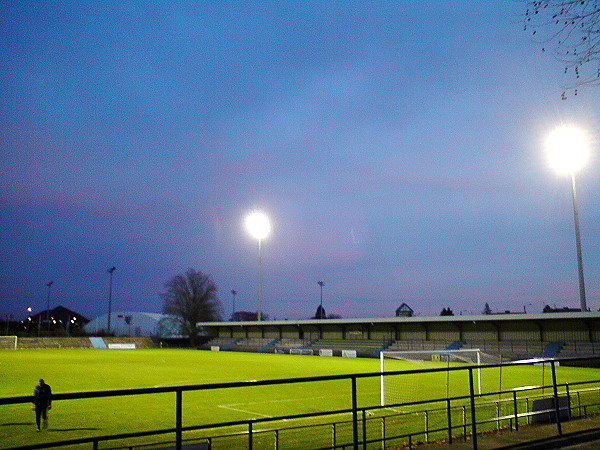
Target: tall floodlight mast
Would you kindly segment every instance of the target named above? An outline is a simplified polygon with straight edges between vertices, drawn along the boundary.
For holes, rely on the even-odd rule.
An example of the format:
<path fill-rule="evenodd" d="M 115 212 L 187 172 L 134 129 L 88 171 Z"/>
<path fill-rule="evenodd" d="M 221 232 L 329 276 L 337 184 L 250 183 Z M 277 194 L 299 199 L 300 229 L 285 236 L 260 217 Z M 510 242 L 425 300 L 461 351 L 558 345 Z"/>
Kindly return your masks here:
<path fill-rule="evenodd" d="M 54 282 L 53 281 L 49 281 L 45 284 L 48 288 L 47 293 L 47 303 L 46 316 L 47 328 L 48 334 L 50 331 L 50 304 L 51 286 L 52 286 Z M 39 335 L 39 331 L 38 329 L 38 333 Z"/>
<path fill-rule="evenodd" d="M 580 300 L 580 307 L 582 312 L 587 311 L 582 252 L 581 245 L 579 217 L 578 205 L 576 191 L 575 173 L 583 168 L 588 159 L 589 149 L 587 139 L 584 133 L 579 129 L 575 127 L 567 125 L 563 125 L 551 132 L 547 140 L 547 149 L 551 165 L 559 172 L 570 175 L 572 195 L 577 257 Z"/>
<path fill-rule="evenodd" d="M 257 211 L 250 214 L 246 217 L 246 227 L 251 236 L 258 240 L 258 281 L 257 304 L 257 320 L 262 320 L 262 242 L 269 234 L 271 230 L 270 222 L 267 216 L 261 212 Z"/>
<path fill-rule="evenodd" d="M 114 266 L 106 270 L 109 274 L 109 287 L 108 308 L 107 330 L 107 334 L 110 334 L 111 330 L 111 325 L 112 303 L 112 288 L 113 272 L 117 269 Z"/>

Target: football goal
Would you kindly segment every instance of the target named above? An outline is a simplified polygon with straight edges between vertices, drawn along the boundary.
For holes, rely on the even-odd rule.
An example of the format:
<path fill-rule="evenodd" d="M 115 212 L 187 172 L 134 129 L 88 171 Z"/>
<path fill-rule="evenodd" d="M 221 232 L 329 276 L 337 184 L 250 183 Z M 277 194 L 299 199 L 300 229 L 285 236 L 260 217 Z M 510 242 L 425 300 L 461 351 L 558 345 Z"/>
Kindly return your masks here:
<path fill-rule="evenodd" d="M 17 336 L 0 336 L 0 349 L 17 349 Z"/>
<path fill-rule="evenodd" d="M 501 362 L 500 358 L 485 353 L 478 349 L 457 349 L 453 350 L 389 351 L 380 352 L 380 370 L 381 374 L 401 370 L 406 370 L 406 366 L 398 364 L 398 361 L 407 361 L 414 364 L 429 367 L 435 366 L 441 367 L 459 364 L 476 365 L 496 364 Z M 380 376 L 380 403 L 382 407 L 388 404 L 407 402 L 425 399 L 435 385 L 436 390 L 445 385 L 446 393 L 449 397 L 452 384 L 454 394 L 462 394 L 456 390 L 464 390 L 466 386 L 465 380 L 452 379 L 449 371 L 445 374 L 437 374 L 438 379 L 433 377 L 424 380 L 422 376 Z M 477 389 L 480 394 L 482 390 L 482 370 L 477 369 Z"/>

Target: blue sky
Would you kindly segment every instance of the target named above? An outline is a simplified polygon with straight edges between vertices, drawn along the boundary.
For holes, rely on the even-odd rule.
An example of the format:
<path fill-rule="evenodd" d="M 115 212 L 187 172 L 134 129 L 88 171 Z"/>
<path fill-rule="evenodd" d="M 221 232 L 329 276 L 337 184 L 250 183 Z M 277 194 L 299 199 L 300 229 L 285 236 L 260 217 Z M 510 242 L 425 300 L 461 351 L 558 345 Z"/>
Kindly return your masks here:
<path fill-rule="evenodd" d="M 325 310 L 345 317 L 387 317 L 404 301 L 421 316 L 436 315 L 446 306 L 458 313 L 480 313 L 487 301 L 493 310 L 540 312 L 544 305 L 579 306 L 573 220 L 569 179 L 550 170 L 543 151 L 544 138 L 557 124 L 575 123 L 589 132 L 595 154 L 577 177 L 588 305 L 594 311 L 600 307 L 600 164 L 598 156 L 600 88 L 584 88 L 562 101 L 563 64 L 542 51 L 523 28 L 524 2 L 482 2 L 31 2 L 1 1 L 0 6 L 0 170 L 0 312 L 24 319 L 26 308 L 46 309 L 47 281 L 52 280 L 51 307 L 60 304 L 92 318 L 107 311 L 109 267 L 114 266 L 113 310 L 161 311 L 164 282 L 191 267 L 213 276 L 227 316 L 231 313 L 231 289 L 237 290 L 236 309 L 256 310 L 257 245 L 242 225 L 246 213 L 259 208 L 271 217 L 273 232 L 263 243 L 263 311 L 273 318 L 309 318 L 317 309 L 321 279 Z"/>

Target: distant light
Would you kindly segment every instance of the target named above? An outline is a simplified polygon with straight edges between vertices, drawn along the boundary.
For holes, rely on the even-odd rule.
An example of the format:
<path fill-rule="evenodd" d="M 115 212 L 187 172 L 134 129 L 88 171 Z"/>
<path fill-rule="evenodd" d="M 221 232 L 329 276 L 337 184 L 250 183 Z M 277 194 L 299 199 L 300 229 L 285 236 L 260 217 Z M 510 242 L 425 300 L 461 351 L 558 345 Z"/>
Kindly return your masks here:
<path fill-rule="evenodd" d="M 271 230 L 270 222 L 268 218 L 264 213 L 260 212 L 254 212 L 247 216 L 245 223 L 248 231 L 253 237 L 259 240 L 266 238 L 269 234 Z"/>
<path fill-rule="evenodd" d="M 574 173 L 581 169 L 587 161 L 589 153 L 589 146 L 587 137 L 583 131 L 576 127 L 569 125 L 564 125 L 555 129 L 549 134 L 546 142 L 546 146 L 550 163 L 554 169 L 561 173 L 569 174 Z"/>

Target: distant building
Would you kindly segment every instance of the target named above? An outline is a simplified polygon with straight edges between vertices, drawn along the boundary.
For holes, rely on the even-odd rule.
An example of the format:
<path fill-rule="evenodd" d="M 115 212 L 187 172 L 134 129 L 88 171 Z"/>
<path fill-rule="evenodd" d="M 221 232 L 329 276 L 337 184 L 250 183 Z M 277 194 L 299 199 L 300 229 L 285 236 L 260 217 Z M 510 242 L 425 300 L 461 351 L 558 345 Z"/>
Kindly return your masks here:
<path fill-rule="evenodd" d="M 110 333 L 116 336 L 149 337 L 160 337 L 164 338 L 175 337 L 181 337 L 180 324 L 180 320 L 177 316 L 153 313 L 141 312 L 111 312 L 111 320 Z M 108 313 L 91 320 L 85 327 L 85 331 L 89 334 L 102 334 L 107 332 L 108 328 Z"/>
<path fill-rule="evenodd" d="M 39 312 L 28 317 L 28 321 L 36 326 L 37 324 L 43 329 L 48 329 L 53 330 L 62 329 L 68 333 L 73 332 L 81 328 L 90 321 L 84 316 L 60 305 L 52 309 Z"/>
<path fill-rule="evenodd" d="M 405 303 L 403 303 L 396 309 L 395 314 L 398 317 L 412 317 L 414 313 L 413 309 L 408 305 Z"/>

